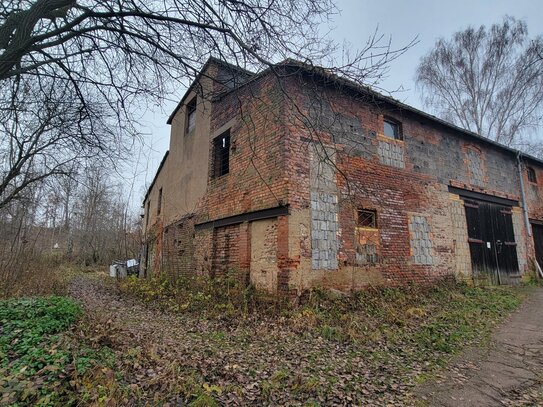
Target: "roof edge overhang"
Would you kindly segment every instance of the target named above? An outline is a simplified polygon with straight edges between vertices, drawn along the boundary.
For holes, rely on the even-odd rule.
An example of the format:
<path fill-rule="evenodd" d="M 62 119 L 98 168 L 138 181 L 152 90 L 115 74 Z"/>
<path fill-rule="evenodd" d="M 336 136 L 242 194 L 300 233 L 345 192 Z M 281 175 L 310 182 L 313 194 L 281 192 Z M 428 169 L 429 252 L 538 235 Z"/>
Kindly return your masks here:
<path fill-rule="evenodd" d="M 148 188 L 144 197 L 143 204 L 145 204 L 150 193 L 165 163 L 167 158 L 169 155 L 169 150 L 167 150 L 163 157 L 163 158 L 159 166 L 151 183 Z"/>

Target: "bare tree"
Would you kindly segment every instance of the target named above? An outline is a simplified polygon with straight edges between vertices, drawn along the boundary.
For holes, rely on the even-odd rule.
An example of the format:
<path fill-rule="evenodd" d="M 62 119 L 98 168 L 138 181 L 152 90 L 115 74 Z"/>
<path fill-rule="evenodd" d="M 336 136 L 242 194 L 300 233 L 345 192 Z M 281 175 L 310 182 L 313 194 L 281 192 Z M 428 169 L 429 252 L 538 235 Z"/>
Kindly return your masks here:
<path fill-rule="evenodd" d="M 90 98 L 84 103 L 72 93 L 72 89 L 63 81 L 49 77 L 38 77 L 10 79 L 0 82 L 0 90 L 5 98 L 0 97 L 0 129 L 2 136 L 0 143 L 0 209 L 14 199 L 21 197 L 21 192 L 33 184 L 41 182 L 50 176 L 71 174 L 74 161 L 96 156 L 109 157 L 121 152 L 117 129 L 108 121 L 112 114 Z"/>
<path fill-rule="evenodd" d="M 159 102 L 183 83 L 187 84 L 199 71 L 204 61 L 213 56 L 243 67 L 259 68 L 268 67 L 285 58 L 297 58 L 309 63 L 324 61 L 337 50 L 336 46 L 321 36 L 317 27 L 336 10 L 332 0 L 137 0 L 118 2 L 99 0 L 10 0 L 0 5 L 0 111 L 6 136 L 1 139 L 3 152 L 12 159 L 3 163 L 0 185 L 0 207 L 16 197 L 28 185 L 50 175 L 65 173 L 64 164 L 82 156 L 117 152 L 124 141 L 132 139 L 137 133 L 136 111 L 150 101 Z M 391 51 L 389 43 L 376 33 L 362 49 L 349 55 L 345 52 L 343 61 L 329 71 L 360 81 L 378 80 L 391 59 L 405 50 Z M 62 154 L 50 154 L 60 143 Z M 42 101 L 46 101 L 48 108 L 40 115 Z M 31 176 L 28 169 L 32 162 L 34 170 Z M 64 128 L 71 126 L 68 138 Z M 34 153 L 37 144 L 44 145 Z M 77 130 L 81 131 L 81 137 L 75 136 Z"/>
<path fill-rule="evenodd" d="M 477 29 L 472 27 L 455 33 L 451 40 L 439 39 L 432 50 L 422 58 L 416 72 L 416 80 L 421 89 L 425 105 L 434 109 L 441 117 L 467 129 L 506 145 L 532 150 L 535 146 L 524 138 L 526 134 L 540 126 L 543 103 L 543 61 L 541 57 L 543 46 L 543 41 L 541 37 L 530 40 L 526 23 L 506 16 L 501 24 L 494 24 L 488 29 L 482 26 Z"/>

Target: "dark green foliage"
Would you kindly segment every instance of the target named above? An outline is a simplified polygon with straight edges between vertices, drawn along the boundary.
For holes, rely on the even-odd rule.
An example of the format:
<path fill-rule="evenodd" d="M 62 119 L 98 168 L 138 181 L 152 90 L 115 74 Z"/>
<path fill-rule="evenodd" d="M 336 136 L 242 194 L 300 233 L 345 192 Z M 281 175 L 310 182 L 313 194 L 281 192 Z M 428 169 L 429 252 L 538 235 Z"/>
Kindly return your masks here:
<path fill-rule="evenodd" d="M 48 297 L 12 299 L 0 301 L 0 405 L 73 405 L 77 399 L 74 389 L 76 379 L 99 361 L 107 360 L 111 356 L 107 349 L 94 350 L 83 346 L 67 337 L 65 333 L 77 320 L 83 314 L 80 306 L 73 300 L 63 297 L 52 296 Z"/>

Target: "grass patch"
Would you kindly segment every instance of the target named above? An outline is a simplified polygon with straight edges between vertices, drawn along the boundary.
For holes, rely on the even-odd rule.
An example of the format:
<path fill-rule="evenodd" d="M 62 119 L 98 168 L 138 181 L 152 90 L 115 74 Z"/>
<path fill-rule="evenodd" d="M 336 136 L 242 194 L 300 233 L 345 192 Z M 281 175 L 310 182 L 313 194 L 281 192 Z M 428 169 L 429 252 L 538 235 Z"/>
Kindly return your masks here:
<path fill-rule="evenodd" d="M 93 398 L 94 387 L 90 390 L 85 387 L 89 375 L 94 368 L 105 369 L 113 364 L 113 354 L 108 348 L 92 349 L 71 337 L 66 333 L 82 315 L 82 311 L 77 303 L 67 297 L 52 296 L 14 299 L 0 301 L 0 405 L 37 405 L 41 406 L 58 405 L 70 405 Z M 93 380 L 93 387 L 100 384 Z"/>
<path fill-rule="evenodd" d="M 298 326 L 302 320 L 308 323 L 300 329 L 312 329 L 325 340 L 336 342 L 350 343 L 372 348 L 369 354 L 371 360 L 388 362 L 392 355 L 400 358 L 404 366 L 424 364 L 423 378 L 433 368 L 441 366 L 454 354 L 462 350 L 465 346 L 478 344 L 488 340 L 493 327 L 520 304 L 524 295 L 523 288 L 503 287 L 477 287 L 453 283 L 444 283 L 429 287 L 384 288 L 366 291 L 340 299 L 329 299 L 324 291 L 314 291 L 305 306 L 292 314 L 292 319 Z"/>

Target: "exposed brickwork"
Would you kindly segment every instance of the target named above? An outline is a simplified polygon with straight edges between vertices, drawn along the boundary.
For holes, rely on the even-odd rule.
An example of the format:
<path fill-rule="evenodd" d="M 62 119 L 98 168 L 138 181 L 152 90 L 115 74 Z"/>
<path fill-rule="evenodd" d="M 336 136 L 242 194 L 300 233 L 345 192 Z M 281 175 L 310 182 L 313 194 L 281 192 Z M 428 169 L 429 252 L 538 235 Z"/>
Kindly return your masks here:
<path fill-rule="evenodd" d="M 165 216 L 150 221 L 148 231 L 149 263 L 170 273 L 180 275 L 193 272 L 212 277 L 235 271 L 239 278 L 260 288 L 290 296 L 298 295 L 307 288 L 321 286 L 350 290 L 362 289 L 369 284 L 427 283 L 451 276 L 469 280 L 473 278 L 463 200 L 449 191 L 449 186 L 515 201 L 522 200 L 515 155 L 389 102 L 381 101 L 337 87 L 326 87 L 307 76 L 287 75 L 279 83 L 275 74 L 264 75 L 235 91 L 219 95 L 205 103 L 207 119 L 197 123 L 208 123 L 207 134 L 191 144 L 178 136 L 182 121 L 173 122 L 178 148 L 204 145 L 209 157 L 202 169 L 207 175 L 201 197 L 189 208 L 179 209 L 179 193 L 168 190 L 167 174 L 191 182 L 187 171 L 176 174 L 176 162 L 190 162 L 190 151 L 172 151 L 150 194 L 150 213 L 155 213 L 156 188 L 163 187 Z M 524 272 L 533 254 L 533 245 L 528 235 L 521 207 L 513 207 L 513 221 L 520 270 Z M 212 178 L 212 139 L 227 130 L 231 131 L 228 174 Z M 289 215 L 236 223 L 228 226 L 202 228 L 194 225 L 281 206 L 288 205 Z M 533 163 L 538 182 L 529 182 L 524 172 L 529 218 L 543 219 L 543 169 Z M 401 123 L 403 140 L 392 140 L 383 135 L 384 117 Z M 357 224 L 357 214 L 360 209 L 376 211 L 377 224 L 367 229 Z M 228 81 L 211 87 L 215 92 L 231 88 Z M 227 79 L 232 75 L 219 69 L 216 74 Z M 167 228 L 159 226 L 166 218 Z M 197 162 L 185 168 L 197 168 Z"/>
<path fill-rule="evenodd" d="M 526 235 L 524 225 L 524 221 L 522 212 L 520 208 L 514 208 L 512 212 L 512 220 L 515 237 L 519 267 L 520 272 L 525 272 L 527 265 L 526 246 L 527 248 Z"/>
<path fill-rule="evenodd" d="M 163 260 L 162 269 L 173 276 L 189 276 L 194 274 L 194 221 L 192 215 L 186 218 L 169 226 L 164 229 Z"/>
<path fill-rule="evenodd" d="M 213 232 L 212 272 L 212 277 L 232 275 L 232 274 L 236 275 L 239 274 L 240 268 L 240 248 L 241 244 L 240 233 L 240 225 L 233 225 L 223 227 L 215 228 Z"/>

